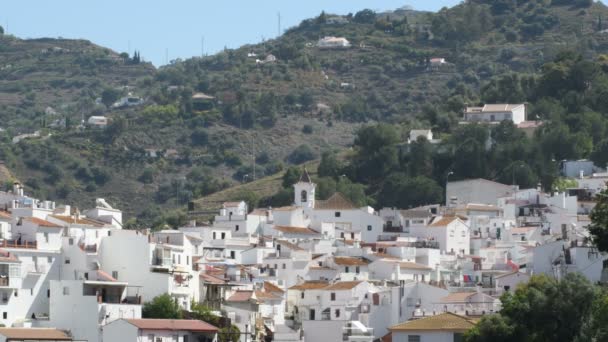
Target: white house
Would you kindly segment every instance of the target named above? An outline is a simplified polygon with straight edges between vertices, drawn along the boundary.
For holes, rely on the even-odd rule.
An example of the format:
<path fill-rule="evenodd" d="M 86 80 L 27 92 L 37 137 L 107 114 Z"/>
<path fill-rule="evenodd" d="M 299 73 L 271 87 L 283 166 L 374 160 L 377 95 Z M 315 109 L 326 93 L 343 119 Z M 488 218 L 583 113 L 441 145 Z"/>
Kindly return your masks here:
<path fill-rule="evenodd" d="M 464 206 L 470 203 L 494 205 L 497 205 L 499 198 L 512 195 L 515 191 L 515 187 L 484 179 L 479 178 L 457 181 L 451 181 L 447 183 L 447 187 L 446 194 L 447 194 L 446 203 L 447 207 Z"/>
<path fill-rule="evenodd" d="M 430 316 L 411 321 L 407 321 L 403 323 L 393 326 L 389 329 L 391 332 L 393 342 L 448 342 L 461 341 L 464 333 L 475 326 L 475 321 L 466 317 L 448 312 L 438 315 Z"/>
<path fill-rule="evenodd" d="M 526 104 L 487 104 L 480 107 L 466 107 L 464 114 L 464 120 L 468 122 L 485 122 L 494 123 L 504 121 L 511 121 L 515 124 L 520 124 L 526 120 Z"/>
<path fill-rule="evenodd" d="M 88 118 L 87 123 L 90 127 L 95 128 L 105 128 L 108 124 L 108 118 L 104 116 L 92 116 Z"/>
<path fill-rule="evenodd" d="M 22 342 L 43 341 L 74 341 L 68 333 L 54 328 L 0 328 L 0 342 L 4 342 L 13 341 L 17 342 L 24 341 Z"/>
<path fill-rule="evenodd" d="M 197 320 L 150 319 L 120 319 L 114 321 L 103 327 L 103 341 L 146 342 L 162 342 L 166 341 L 179 342 L 217 342 L 217 336 L 218 328 L 205 322 Z"/>
<path fill-rule="evenodd" d="M 409 136 L 408 143 L 416 142 L 419 136 L 420 137 L 424 137 L 430 143 L 433 139 L 433 134 L 431 130 L 429 129 L 415 129 L 410 131 Z"/>
<path fill-rule="evenodd" d="M 346 38 L 342 37 L 326 36 L 326 37 L 319 39 L 316 46 L 322 49 L 339 48 L 349 48 L 351 45 L 349 41 Z"/>
<path fill-rule="evenodd" d="M 422 227 L 410 227 L 410 235 L 423 239 L 430 239 L 438 242 L 440 250 L 444 253 L 469 254 L 470 246 L 470 234 L 468 225 L 458 216 L 437 216 L 429 225 Z"/>

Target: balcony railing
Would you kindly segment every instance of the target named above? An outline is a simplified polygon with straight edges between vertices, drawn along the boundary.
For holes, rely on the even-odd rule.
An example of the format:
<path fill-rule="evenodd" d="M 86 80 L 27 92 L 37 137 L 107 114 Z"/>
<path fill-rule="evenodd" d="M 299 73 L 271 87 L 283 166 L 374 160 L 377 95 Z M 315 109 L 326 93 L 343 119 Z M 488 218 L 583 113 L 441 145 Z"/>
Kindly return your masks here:
<path fill-rule="evenodd" d="M 5 248 L 20 248 L 35 249 L 37 248 L 37 244 L 34 240 L 34 242 L 28 241 L 8 240 L 3 240 L 1 244 L 0 245 Z"/>

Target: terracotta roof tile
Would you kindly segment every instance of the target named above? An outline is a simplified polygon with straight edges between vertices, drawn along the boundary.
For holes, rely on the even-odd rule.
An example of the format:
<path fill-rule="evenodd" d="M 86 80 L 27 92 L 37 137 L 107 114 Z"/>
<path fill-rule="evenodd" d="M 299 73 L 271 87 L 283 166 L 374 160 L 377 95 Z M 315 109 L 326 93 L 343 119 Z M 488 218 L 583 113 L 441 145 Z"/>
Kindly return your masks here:
<path fill-rule="evenodd" d="M 474 327 L 475 323 L 474 321 L 466 317 L 447 312 L 440 314 L 402 323 L 401 323 L 388 329 L 393 332 L 398 331 L 439 331 L 460 332 L 464 332 Z"/>
<path fill-rule="evenodd" d="M 458 217 L 454 216 L 445 216 L 440 218 L 436 221 L 434 221 L 428 226 L 431 227 L 441 227 L 446 226 L 454 221 L 458 219 Z"/>
<path fill-rule="evenodd" d="M 89 225 L 97 227 L 103 227 L 104 223 L 102 222 L 86 218 L 76 218 L 71 216 L 55 215 L 50 215 L 50 217 L 51 217 L 69 224 L 74 224 Z"/>
<path fill-rule="evenodd" d="M 8 339 L 23 340 L 37 340 L 41 341 L 45 340 L 64 341 L 72 341 L 72 339 L 64 332 L 60 330 L 52 328 L 0 328 L 0 334 Z"/>
<path fill-rule="evenodd" d="M 329 283 L 325 281 L 307 281 L 300 284 L 290 287 L 289 290 L 314 290 L 321 289 L 325 288 L 329 286 Z"/>
<path fill-rule="evenodd" d="M 337 256 L 333 258 L 335 263 L 338 265 L 347 266 L 369 265 L 369 262 L 367 259 L 358 257 L 353 257 Z"/>
<path fill-rule="evenodd" d="M 333 284 L 328 287 L 324 288 L 325 291 L 347 290 L 351 290 L 363 282 L 361 281 L 340 281 L 342 282 L 337 282 Z"/>
<path fill-rule="evenodd" d="M 253 291 L 248 291 L 238 290 L 230 296 L 226 301 L 231 302 L 244 302 L 248 301 L 252 298 L 253 294 Z"/>
<path fill-rule="evenodd" d="M 326 200 L 317 200 L 315 203 L 315 209 L 320 210 L 347 210 L 358 209 L 353 203 L 346 198 L 341 193 L 337 192 L 330 197 Z"/>
<path fill-rule="evenodd" d="M 281 232 L 285 233 L 298 234 L 318 234 L 320 233 L 316 231 L 306 227 L 300 227 L 280 226 L 274 226 L 274 229 Z"/>
<path fill-rule="evenodd" d="M 463 303 L 468 301 L 470 297 L 471 297 L 477 293 L 475 292 L 454 292 L 440 299 L 441 304 L 442 303 Z"/>
<path fill-rule="evenodd" d="M 126 321 L 143 330 L 156 330 L 185 331 L 208 332 L 217 332 L 218 328 L 208 323 L 198 320 L 186 320 L 164 319 L 126 319 Z"/>
<path fill-rule="evenodd" d="M 425 265 L 411 262 L 399 262 L 400 269 L 401 268 L 413 270 L 431 270 L 433 269 Z"/>
<path fill-rule="evenodd" d="M 283 298 L 278 296 L 277 296 L 270 292 L 268 292 L 256 290 L 255 292 L 255 296 L 258 301 L 263 302 L 270 300 L 280 300 Z"/>
<path fill-rule="evenodd" d="M 276 285 L 270 282 L 266 281 L 265 281 L 263 285 L 265 291 L 270 292 L 284 293 L 285 291 L 280 288 Z"/>
<path fill-rule="evenodd" d="M 63 228 L 60 226 L 45 220 L 34 217 L 29 217 L 24 219 L 31 222 L 41 227 L 58 228 Z"/>

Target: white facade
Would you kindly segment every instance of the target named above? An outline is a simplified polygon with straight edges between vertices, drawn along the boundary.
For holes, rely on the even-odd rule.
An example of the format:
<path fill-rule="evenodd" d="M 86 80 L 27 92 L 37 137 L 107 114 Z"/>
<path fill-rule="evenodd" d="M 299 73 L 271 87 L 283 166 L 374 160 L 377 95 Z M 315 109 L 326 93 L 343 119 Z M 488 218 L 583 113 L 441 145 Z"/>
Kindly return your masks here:
<path fill-rule="evenodd" d="M 482 107 L 467 107 L 465 110 L 464 117 L 465 121 L 472 122 L 488 122 L 493 123 L 503 121 L 511 121 L 515 124 L 519 124 L 526 120 L 526 104 L 487 104 Z"/>

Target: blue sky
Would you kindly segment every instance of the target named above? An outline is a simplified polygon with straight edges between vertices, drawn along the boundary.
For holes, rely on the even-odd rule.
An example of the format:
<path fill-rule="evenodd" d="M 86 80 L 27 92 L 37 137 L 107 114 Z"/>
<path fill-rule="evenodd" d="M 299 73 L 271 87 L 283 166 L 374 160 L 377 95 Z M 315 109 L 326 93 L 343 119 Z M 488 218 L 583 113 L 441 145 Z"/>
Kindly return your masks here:
<path fill-rule="evenodd" d="M 209 55 L 226 47 L 233 48 L 248 43 L 257 43 L 263 38 L 275 38 L 278 32 L 277 13 L 281 12 L 282 29 L 297 25 L 301 20 L 318 15 L 323 10 L 332 13 L 345 14 L 367 8 L 381 11 L 408 5 L 420 10 L 437 10 L 444 6 L 454 6 L 460 0 L 336 0 L 332 1 L 310 0 L 215 0 L 178 0 L 172 1 L 146 0 L 10 0 L 3 2 L 0 14 L 0 25 L 5 26 L 7 32 L 22 38 L 52 37 L 83 38 L 120 52 L 138 50 L 143 58 L 151 61 L 156 65 L 164 65 L 168 53 L 168 59 L 185 58 L 201 54 L 201 40 L 204 35 L 204 49 Z"/>

